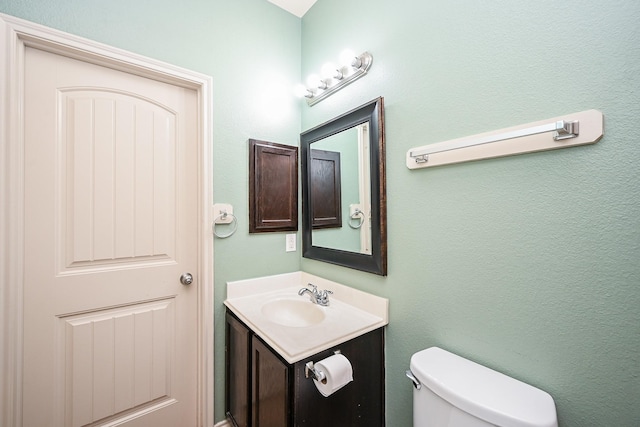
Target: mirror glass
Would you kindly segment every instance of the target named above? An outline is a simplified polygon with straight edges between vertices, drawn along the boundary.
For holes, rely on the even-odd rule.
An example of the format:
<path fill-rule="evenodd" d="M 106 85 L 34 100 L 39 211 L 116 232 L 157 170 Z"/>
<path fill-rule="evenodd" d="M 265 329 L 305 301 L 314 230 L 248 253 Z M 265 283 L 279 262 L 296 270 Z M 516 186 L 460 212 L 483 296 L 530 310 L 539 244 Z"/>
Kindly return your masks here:
<path fill-rule="evenodd" d="M 383 98 L 379 98 L 301 134 L 301 151 L 303 206 L 303 257 L 329 262 L 386 276 L 386 209 L 384 163 Z"/>
<path fill-rule="evenodd" d="M 369 144 L 368 135 L 369 121 L 313 143 L 311 150 L 311 171 L 310 190 L 313 198 L 314 210 L 314 219 L 318 219 L 322 209 L 333 205 L 343 220 L 332 227 L 320 227 L 314 222 L 312 229 L 312 242 L 314 246 L 326 247 L 371 255 L 371 229 L 370 218 L 371 208 L 369 162 Z M 332 174 L 326 163 L 338 160 L 339 175 Z M 329 180 L 338 191 L 331 192 L 325 184 Z M 329 196 L 330 200 L 321 199 L 321 195 Z"/>

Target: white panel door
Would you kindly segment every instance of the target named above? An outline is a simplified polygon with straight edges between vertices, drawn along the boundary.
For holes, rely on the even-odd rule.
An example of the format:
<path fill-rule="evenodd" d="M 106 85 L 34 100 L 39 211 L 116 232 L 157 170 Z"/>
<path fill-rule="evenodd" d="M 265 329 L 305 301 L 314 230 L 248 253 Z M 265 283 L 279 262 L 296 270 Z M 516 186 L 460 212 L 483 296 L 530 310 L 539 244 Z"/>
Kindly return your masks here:
<path fill-rule="evenodd" d="M 180 284 L 181 273 L 198 271 L 197 92 L 33 48 L 25 49 L 25 275 L 24 297 L 23 422 L 24 427 L 65 426 L 196 426 L 197 361 L 197 276 L 191 285 Z"/>

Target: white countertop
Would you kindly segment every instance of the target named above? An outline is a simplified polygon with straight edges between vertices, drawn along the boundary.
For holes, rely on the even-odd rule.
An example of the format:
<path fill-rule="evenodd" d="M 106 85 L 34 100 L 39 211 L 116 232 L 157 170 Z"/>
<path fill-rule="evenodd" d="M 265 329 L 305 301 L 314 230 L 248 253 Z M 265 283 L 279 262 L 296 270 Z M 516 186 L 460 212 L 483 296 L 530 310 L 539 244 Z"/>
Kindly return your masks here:
<path fill-rule="evenodd" d="M 231 282 L 227 282 L 227 298 L 224 303 L 229 309 L 288 362 L 293 363 L 388 324 L 388 300 L 362 291 L 303 272 L 290 273 Z M 319 290 L 329 290 L 334 293 L 330 296 L 330 305 L 326 307 L 316 305 L 312 307 L 322 310 L 325 316 L 320 323 L 302 327 L 285 326 L 273 322 L 263 315 L 262 306 L 267 302 L 285 298 L 309 301 L 309 295 L 298 296 L 298 291 L 307 286 L 308 282 L 316 285 Z"/>

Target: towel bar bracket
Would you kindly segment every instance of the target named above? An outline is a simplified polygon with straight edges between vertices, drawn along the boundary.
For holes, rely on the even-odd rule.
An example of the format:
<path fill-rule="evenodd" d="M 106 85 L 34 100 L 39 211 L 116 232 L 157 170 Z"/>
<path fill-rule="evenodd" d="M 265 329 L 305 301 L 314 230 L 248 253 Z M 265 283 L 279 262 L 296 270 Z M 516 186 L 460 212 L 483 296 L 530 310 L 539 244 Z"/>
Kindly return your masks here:
<path fill-rule="evenodd" d="M 579 121 L 557 121 L 556 124 L 556 132 L 554 136 L 554 140 L 558 141 L 576 137 L 579 135 Z"/>

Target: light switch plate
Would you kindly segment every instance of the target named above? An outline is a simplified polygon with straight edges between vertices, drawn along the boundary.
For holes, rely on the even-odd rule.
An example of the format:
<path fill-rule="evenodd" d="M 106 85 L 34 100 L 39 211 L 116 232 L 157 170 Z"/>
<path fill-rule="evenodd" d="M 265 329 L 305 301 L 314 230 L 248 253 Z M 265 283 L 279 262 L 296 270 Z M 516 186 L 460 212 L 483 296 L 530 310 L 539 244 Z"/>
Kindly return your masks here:
<path fill-rule="evenodd" d="M 291 252 L 296 251 L 296 234 L 287 234 L 286 237 L 286 252 Z"/>

